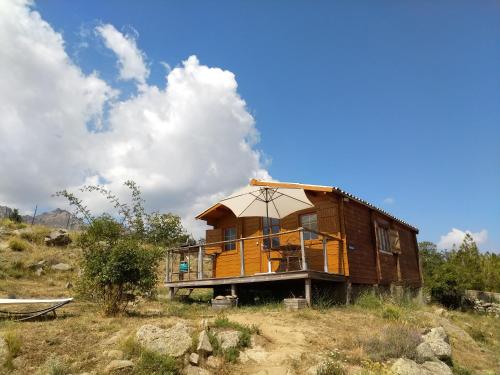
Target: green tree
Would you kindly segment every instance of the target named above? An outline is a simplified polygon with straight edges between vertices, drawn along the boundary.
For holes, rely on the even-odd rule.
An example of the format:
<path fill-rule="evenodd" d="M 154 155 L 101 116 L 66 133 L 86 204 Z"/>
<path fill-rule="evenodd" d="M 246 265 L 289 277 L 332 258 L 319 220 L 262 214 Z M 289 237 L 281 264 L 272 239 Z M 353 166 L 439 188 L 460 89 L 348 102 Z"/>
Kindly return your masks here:
<path fill-rule="evenodd" d="M 22 216 L 19 214 L 19 210 L 16 208 L 14 208 L 12 212 L 9 216 L 9 219 L 14 222 L 19 223 L 23 222 L 22 221 Z"/>
<path fill-rule="evenodd" d="M 131 300 L 138 296 L 152 296 L 155 292 L 158 279 L 158 265 L 165 247 L 183 243 L 190 237 L 183 228 L 179 217 L 170 213 L 163 214 L 146 212 L 139 187 L 132 181 L 128 181 L 124 184 L 131 190 L 132 205 L 124 204 L 112 193 L 101 186 L 86 186 L 80 190 L 84 192 L 96 192 L 101 194 L 110 202 L 117 213 L 116 217 L 106 214 L 95 217 L 87 208 L 81 199 L 65 190 L 56 193 L 57 196 L 65 197 L 76 210 L 77 214 L 82 215 L 89 224 L 79 239 L 79 244 L 83 250 L 83 256 L 81 262 L 82 275 L 79 281 L 79 289 L 82 295 L 102 305 L 106 315 L 113 315 L 123 311 Z"/>

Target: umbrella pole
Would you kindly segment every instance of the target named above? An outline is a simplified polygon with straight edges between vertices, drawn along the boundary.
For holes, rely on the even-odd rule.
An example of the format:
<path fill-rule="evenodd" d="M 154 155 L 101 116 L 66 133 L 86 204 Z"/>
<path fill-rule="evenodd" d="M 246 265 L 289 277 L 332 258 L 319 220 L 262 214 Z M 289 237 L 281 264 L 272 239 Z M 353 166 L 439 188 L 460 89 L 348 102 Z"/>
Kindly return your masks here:
<path fill-rule="evenodd" d="M 266 221 L 268 229 L 268 236 L 271 232 L 271 228 L 269 220 L 268 204 L 269 204 L 268 192 L 268 188 L 265 188 L 265 193 L 266 213 Z M 272 264 L 270 259 L 271 255 L 271 246 L 269 246 L 269 249 L 267 249 L 268 265 L 268 273 L 272 273 Z M 267 236 L 268 241 L 267 241 L 269 245 L 271 245 L 271 238 Z"/>

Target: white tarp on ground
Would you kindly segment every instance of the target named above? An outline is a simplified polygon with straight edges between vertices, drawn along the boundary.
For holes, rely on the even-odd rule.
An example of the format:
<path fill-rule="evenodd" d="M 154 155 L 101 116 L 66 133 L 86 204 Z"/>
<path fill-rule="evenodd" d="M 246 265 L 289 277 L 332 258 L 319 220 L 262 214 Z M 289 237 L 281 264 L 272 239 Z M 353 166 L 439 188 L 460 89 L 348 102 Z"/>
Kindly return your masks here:
<path fill-rule="evenodd" d="M 59 303 L 68 302 L 73 300 L 73 298 L 67 298 L 63 299 L 0 299 L 0 305 L 13 304 L 33 304 L 52 303 Z"/>

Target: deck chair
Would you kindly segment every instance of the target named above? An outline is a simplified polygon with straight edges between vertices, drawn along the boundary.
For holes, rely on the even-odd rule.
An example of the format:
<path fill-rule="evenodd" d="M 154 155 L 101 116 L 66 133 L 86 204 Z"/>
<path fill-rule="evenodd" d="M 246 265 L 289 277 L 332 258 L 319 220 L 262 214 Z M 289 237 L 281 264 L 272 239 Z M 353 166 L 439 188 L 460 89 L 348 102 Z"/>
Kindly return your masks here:
<path fill-rule="evenodd" d="M 56 317 L 56 309 L 57 309 L 71 302 L 74 298 L 52 299 L 17 299 L 13 298 L 3 299 L 0 298 L 0 308 L 4 306 L 11 305 L 38 305 L 41 307 L 39 309 L 32 311 L 8 311 L 0 310 L 0 315 L 10 317 L 14 317 L 16 321 L 22 321 L 31 319 L 42 316 L 48 313 L 52 312 Z M 50 304 L 50 306 L 42 308 L 42 307 Z"/>

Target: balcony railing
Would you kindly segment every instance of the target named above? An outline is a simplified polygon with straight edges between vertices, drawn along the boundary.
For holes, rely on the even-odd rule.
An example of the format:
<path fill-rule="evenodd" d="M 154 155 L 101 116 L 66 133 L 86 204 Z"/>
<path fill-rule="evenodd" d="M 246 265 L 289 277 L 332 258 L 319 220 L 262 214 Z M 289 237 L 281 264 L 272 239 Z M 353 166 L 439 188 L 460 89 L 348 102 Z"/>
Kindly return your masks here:
<path fill-rule="evenodd" d="M 228 275 L 232 277 L 245 276 L 264 272 L 247 272 L 246 265 L 250 260 L 246 258 L 245 249 L 252 247 L 252 261 L 259 261 L 259 266 L 267 261 L 267 272 L 284 272 L 313 270 L 336 274 L 345 275 L 345 262 L 346 244 L 345 237 L 340 234 L 332 234 L 301 228 L 272 234 L 247 237 L 234 240 L 203 243 L 169 249 L 166 256 L 166 281 L 169 282 L 215 278 L 216 274 L 215 266 L 233 268 L 235 262 L 239 264 L 239 272 L 235 271 Z M 232 254 L 232 259 L 226 259 L 224 264 L 217 264 L 217 257 Z M 279 238 L 280 246 L 273 248 L 266 248 L 265 243 L 273 245 L 273 239 Z M 224 250 L 226 244 L 234 244 L 230 250 Z M 256 245 L 258 249 L 258 260 L 255 260 L 255 249 Z"/>

